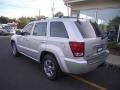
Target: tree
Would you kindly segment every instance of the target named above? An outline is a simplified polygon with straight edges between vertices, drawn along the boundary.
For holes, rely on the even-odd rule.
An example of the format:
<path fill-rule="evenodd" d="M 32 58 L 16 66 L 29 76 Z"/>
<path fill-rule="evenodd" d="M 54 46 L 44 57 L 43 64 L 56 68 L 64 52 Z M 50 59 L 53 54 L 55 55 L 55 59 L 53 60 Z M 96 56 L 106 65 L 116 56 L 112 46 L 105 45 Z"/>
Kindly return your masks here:
<path fill-rule="evenodd" d="M 21 29 L 30 22 L 33 21 L 35 21 L 37 18 L 37 20 L 46 19 L 48 17 L 46 17 L 42 15 L 43 16 L 30 17 L 21 17 L 17 19 L 13 18 L 11 19 L 7 17 L 1 16 L 0 19 L 0 24 L 5 24 L 9 23 L 16 22 L 17 24 L 18 29 Z"/>
<path fill-rule="evenodd" d="M 47 17 L 43 15 L 39 16 L 36 16 L 36 18 L 37 20 L 46 19 Z"/>
<path fill-rule="evenodd" d="M 64 16 L 62 12 L 58 11 L 60 12 L 58 12 L 53 16 L 58 17 Z"/>
<path fill-rule="evenodd" d="M 33 17 L 27 17 L 27 18 L 29 22 L 34 21 L 37 19 Z"/>
<path fill-rule="evenodd" d="M 29 23 L 29 22 L 37 20 L 35 18 L 31 17 L 20 17 L 17 21 L 17 27 L 20 29 L 25 28 L 23 27 Z"/>
<path fill-rule="evenodd" d="M 7 17 L 1 16 L 0 18 L 0 22 L 1 24 L 5 24 L 9 23 L 16 22 L 16 18 L 12 18 L 12 19 Z"/>
<path fill-rule="evenodd" d="M 20 17 L 17 21 L 18 24 L 17 25 L 18 28 L 21 29 L 28 23 L 29 23 L 28 19 L 25 17 Z"/>
<path fill-rule="evenodd" d="M 11 20 L 10 18 L 8 22 L 11 23 L 18 21 L 15 19 L 17 18 L 12 18 Z"/>
<path fill-rule="evenodd" d="M 109 22 L 108 29 L 118 30 L 120 23 L 120 17 L 118 16 L 117 16 L 114 18 Z"/>
<path fill-rule="evenodd" d="M 7 24 L 9 20 L 9 18 L 7 17 L 1 16 L 0 19 L 0 23 L 3 24 Z"/>

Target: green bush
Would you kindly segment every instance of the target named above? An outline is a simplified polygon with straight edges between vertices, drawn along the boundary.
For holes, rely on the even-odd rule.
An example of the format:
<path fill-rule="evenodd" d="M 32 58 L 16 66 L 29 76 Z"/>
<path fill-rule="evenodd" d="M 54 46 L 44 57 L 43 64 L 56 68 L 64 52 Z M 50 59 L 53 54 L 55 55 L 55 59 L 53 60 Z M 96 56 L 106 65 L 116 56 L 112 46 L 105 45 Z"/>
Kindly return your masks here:
<path fill-rule="evenodd" d="M 109 44 L 107 45 L 108 49 L 113 49 L 120 50 L 120 46 L 118 46 L 117 42 L 113 41 L 107 43 Z"/>

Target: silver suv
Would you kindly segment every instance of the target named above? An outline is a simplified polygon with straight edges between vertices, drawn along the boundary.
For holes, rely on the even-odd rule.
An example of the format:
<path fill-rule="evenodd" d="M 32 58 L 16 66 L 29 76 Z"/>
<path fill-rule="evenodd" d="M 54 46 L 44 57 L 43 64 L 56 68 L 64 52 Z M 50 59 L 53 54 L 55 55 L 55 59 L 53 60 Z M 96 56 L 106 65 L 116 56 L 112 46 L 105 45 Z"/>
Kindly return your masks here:
<path fill-rule="evenodd" d="M 99 66 L 100 65 L 104 63 L 107 57 L 109 52 L 106 48 L 107 39 L 103 33 L 98 29 L 97 24 L 87 21 L 82 20 L 78 20 L 75 18 L 56 18 L 52 19 L 38 21 L 34 21 L 25 26 L 22 32 L 17 32 L 17 34 L 12 36 L 11 41 L 12 49 L 14 57 L 15 56 L 19 56 L 19 54 L 23 54 L 28 57 L 32 58 L 32 59 L 41 63 L 42 65 L 42 69 L 46 77 L 51 80 L 55 80 L 60 74 L 62 72 L 77 74 L 85 73 L 93 70 Z"/>

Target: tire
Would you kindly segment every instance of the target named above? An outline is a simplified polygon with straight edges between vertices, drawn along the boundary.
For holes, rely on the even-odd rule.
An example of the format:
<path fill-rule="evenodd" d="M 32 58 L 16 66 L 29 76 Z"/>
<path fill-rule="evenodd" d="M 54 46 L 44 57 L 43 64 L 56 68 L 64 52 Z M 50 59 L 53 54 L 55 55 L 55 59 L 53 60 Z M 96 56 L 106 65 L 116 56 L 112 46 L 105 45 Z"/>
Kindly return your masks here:
<path fill-rule="evenodd" d="M 56 59 L 53 55 L 49 54 L 46 54 L 42 59 L 42 70 L 45 76 L 50 80 L 56 80 L 61 74 L 62 73 L 60 68 Z"/>
<path fill-rule="evenodd" d="M 20 56 L 20 54 L 17 49 L 16 45 L 13 41 L 11 45 L 12 45 L 12 54 L 16 57 Z"/>

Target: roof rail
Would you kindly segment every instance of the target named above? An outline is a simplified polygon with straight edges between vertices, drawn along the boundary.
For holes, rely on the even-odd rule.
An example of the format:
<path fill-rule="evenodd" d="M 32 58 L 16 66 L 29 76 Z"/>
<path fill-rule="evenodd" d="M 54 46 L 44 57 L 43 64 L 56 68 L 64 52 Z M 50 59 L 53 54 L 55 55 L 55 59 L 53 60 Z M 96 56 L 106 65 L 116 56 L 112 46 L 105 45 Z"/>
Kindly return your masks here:
<path fill-rule="evenodd" d="M 65 16 L 59 16 L 55 17 L 52 18 L 77 18 L 77 17 Z"/>
<path fill-rule="evenodd" d="M 57 17 L 52 17 L 55 18 L 73 18 L 82 20 L 89 21 L 93 21 L 94 23 L 94 20 L 92 19 L 80 18 L 69 16 L 61 16 Z"/>
<path fill-rule="evenodd" d="M 82 19 L 86 19 L 84 18 L 80 18 L 69 16 L 60 16 L 56 18 L 71 18 Z M 87 18 L 86 20 L 88 20 Z"/>
<path fill-rule="evenodd" d="M 66 16 L 61 16 L 58 18 L 76 18 L 78 17 Z"/>

